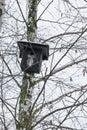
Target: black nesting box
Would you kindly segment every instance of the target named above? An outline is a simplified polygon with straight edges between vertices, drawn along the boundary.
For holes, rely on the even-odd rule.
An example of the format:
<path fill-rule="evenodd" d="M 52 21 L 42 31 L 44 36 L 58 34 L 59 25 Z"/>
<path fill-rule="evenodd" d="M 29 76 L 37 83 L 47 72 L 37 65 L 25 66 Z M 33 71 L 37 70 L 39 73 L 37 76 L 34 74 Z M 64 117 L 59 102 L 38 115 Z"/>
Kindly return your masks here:
<path fill-rule="evenodd" d="M 48 45 L 44 45 L 36 43 L 24 41 L 19 41 L 17 42 L 20 50 L 20 58 L 22 58 L 21 63 L 21 67 L 22 71 L 26 72 L 27 73 L 40 73 L 41 68 L 41 64 L 43 60 L 48 60 L 49 52 L 49 47 Z"/>

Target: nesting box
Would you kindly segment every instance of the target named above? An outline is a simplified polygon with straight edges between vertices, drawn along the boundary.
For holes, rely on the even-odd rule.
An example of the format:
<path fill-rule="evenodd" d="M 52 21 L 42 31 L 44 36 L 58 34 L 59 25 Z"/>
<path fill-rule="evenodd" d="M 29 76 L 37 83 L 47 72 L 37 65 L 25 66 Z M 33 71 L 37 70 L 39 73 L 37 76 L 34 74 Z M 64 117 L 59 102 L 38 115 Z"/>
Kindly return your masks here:
<path fill-rule="evenodd" d="M 49 47 L 48 45 L 44 45 L 36 43 L 24 41 L 19 41 L 17 42 L 20 50 L 20 58 L 22 58 L 21 63 L 21 67 L 22 71 L 26 72 L 27 73 L 40 73 L 41 68 L 41 64 L 43 60 L 48 60 L 49 52 Z"/>

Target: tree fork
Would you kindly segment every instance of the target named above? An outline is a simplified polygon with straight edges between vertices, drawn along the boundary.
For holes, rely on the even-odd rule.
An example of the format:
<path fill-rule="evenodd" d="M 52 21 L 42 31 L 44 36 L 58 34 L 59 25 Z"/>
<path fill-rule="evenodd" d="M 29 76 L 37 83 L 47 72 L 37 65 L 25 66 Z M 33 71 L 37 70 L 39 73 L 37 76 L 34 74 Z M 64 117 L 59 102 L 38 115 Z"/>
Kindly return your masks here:
<path fill-rule="evenodd" d="M 25 73 L 24 74 L 22 82 L 20 97 L 19 106 L 19 118 L 18 116 L 19 124 L 17 126 L 17 130 L 30 130 L 34 129 L 32 127 L 32 121 L 33 119 L 32 112 L 31 108 L 32 110 L 32 100 L 33 84 L 32 86 L 33 82 L 32 84 L 33 75 L 29 75 Z M 34 41 L 36 36 L 36 32 L 37 26 L 36 21 L 37 23 L 37 0 L 29 0 L 28 2 L 30 3 L 28 4 L 29 6 L 28 18 L 27 29 L 27 40 L 30 41 Z"/>

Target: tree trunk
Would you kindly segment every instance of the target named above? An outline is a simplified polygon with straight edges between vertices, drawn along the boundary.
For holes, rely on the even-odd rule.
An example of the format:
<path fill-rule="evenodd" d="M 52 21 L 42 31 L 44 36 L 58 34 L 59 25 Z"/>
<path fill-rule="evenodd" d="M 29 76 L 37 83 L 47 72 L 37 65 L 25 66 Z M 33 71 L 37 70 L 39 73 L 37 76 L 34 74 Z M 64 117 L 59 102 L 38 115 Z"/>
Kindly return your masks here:
<path fill-rule="evenodd" d="M 37 22 L 37 0 L 29 0 L 29 9 L 28 20 L 27 33 L 27 40 L 34 41 L 36 36 Z"/>
<path fill-rule="evenodd" d="M 1 29 L 2 23 L 2 19 L 4 12 L 5 4 L 5 0 L 0 0 L 0 31 Z"/>
<path fill-rule="evenodd" d="M 17 130 L 32 130 L 32 120 L 33 118 L 31 110 L 32 106 L 32 95 L 33 87 L 32 83 L 33 75 L 29 75 L 25 73 L 24 74 L 22 82 L 20 97 L 19 106 L 19 123 L 17 125 Z M 36 27 L 37 11 L 37 0 L 29 0 L 29 5 L 28 3 L 29 7 L 28 19 L 27 28 L 27 40 L 30 41 L 34 41 L 34 40 L 36 36 L 36 32 L 37 26 Z"/>

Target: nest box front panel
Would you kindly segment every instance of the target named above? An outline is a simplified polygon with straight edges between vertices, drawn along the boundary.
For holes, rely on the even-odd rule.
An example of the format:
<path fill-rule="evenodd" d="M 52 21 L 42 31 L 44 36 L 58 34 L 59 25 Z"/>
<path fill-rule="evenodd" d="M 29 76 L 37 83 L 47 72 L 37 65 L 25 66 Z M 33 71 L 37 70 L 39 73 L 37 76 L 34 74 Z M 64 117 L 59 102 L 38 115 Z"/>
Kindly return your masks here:
<path fill-rule="evenodd" d="M 36 51 L 32 50 L 34 51 L 30 50 L 27 49 L 23 54 L 21 64 L 21 68 L 24 72 L 29 73 L 39 73 L 41 68 L 42 59 L 42 55 L 41 51 L 35 50 Z"/>

